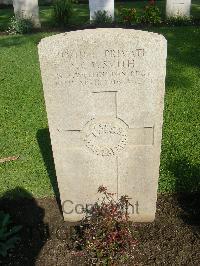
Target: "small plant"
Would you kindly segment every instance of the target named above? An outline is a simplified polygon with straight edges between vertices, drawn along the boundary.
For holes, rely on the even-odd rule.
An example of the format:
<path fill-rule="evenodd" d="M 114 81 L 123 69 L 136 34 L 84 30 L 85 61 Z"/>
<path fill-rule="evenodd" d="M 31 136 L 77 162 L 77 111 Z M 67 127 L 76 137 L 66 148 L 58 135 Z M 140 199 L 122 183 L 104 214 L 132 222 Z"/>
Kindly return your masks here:
<path fill-rule="evenodd" d="M 159 8 L 155 5 L 155 1 L 153 0 L 151 0 L 147 6 L 145 6 L 144 13 L 141 18 L 141 22 L 145 24 L 160 24 L 161 22 L 161 14 Z"/>
<path fill-rule="evenodd" d="M 31 20 L 32 19 L 29 19 L 21 17 L 17 17 L 13 16 L 10 20 L 9 27 L 7 32 L 10 34 L 21 34 L 30 33 L 33 29 L 33 24 Z"/>
<path fill-rule="evenodd" d="M 176 16 L 175 16 L 167 18 L 166 23 L 171 26 L 176 26 L 187 25 L 191 25 L 193 21 L 192 17 L 182 16 L 178 15 Z"/>
<path fill-rule="evenodd" d="M 53 15 L 56 23 L 61 26 L 65 26 L 69 25 L 69 22 L 73 14 L 73 5 L 74 1 L 72 0 L 55 0 L 53 6 Z"/>
<path fill-rule="evenodd" d="M 81 247 L 85 254 L 86 258 L 88 258 L 89 262 L 95 261 L 101 265 L 114 265 L 115 262 L 119 262 L 123 263 L 128 259 L 132 259 L 132 253 L 135 247 L 137 242 L 134 237 L 134 230 L 133 226 L 128 220 L 128 206 L 130 205 L 128 196 L 123 196 L 118 200 L 113 199 L 114 194 L 107 191 L 107 188 L 100 186 L 98 190 L 99 193 L 103 194 L 102 200 L 97 202 L 88 209 L 85 210 L 86 216 L 82 221 L 81 224 L 82 231 L 76 239 L 74 239 L 80 248 Z"/>
<path fill-rule="evenodd" d="M 95 12 L 93 17 L 92 20 L 93 24 L 98 25 L 108 25 L 112 23 L 112 16 L 109 16 L 107 12 L 108 11 L 103 10 L 105 11 L 102 11 L 98 10 L 100 11 Z"/>
<path fill-rule="evenodd" d="M 5 213 L 2 211 L 0 211 L 0 256 L 6 257 L 10 249 L 14 248 L 15 245 L 19 238 L 16 234 L 22 227 L 20 226 L 16 226 L 12 227 L 11 224 L 11 222 L 10 215 Z"/>
<path fill-rule="evenodd" d="M 136 10 L 135 8 L 122 8 L 119 13 L 120 22 L 126 25 L 131 25 L 135 23 L 137 23 L 138 20 Z"/>

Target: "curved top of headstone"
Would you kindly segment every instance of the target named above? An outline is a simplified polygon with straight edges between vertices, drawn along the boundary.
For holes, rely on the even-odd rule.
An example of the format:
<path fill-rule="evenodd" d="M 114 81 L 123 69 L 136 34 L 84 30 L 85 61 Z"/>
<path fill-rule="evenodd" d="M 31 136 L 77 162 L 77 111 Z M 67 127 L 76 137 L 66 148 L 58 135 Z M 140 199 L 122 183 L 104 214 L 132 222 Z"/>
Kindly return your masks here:
<path fill-rule="evenodd" d="M 67 46 L 72 45 L 72 48 L 76 48 L 77 45 L 81 42 L 89 40 L 90 44 L 94 39 L 94 44 L 100 42 L 104 43 L 113 41 L 113 43 L 119 43 L 121 40 L 129 42 L 137 39 L 142 40 L 147 43 L 155 43 L 156 46 L 162 45 L 166 45 L 167 41 L 163 35 L 156 33 L 146 31 L 130 29 L 116 28 L 99 28 L 95 29 L 87 29 L 68 32 L 58 34 L 43 38 L 40 42 L 38 46 L 39 50 L 44 50 L 42 49 L 48 50 L 53 57 L 55 48 L 59 47 L 59 50 L 61 50 Z"/>
<path fill-rule="evenodd" d="M 42 39 L 40 43 L 44 41 L 49 41 L 55 39 L 67 37 L 75 37 L 82 36 L 90 38 L 94 35 L 96 35 L 100 37 L 100 33 L 102 35 L 110 36 L 111 37 L 119 34 L 123 37 L 123 33 L 126 37 L 127 35 L 132 36 L 134 35 L 136 37 L 142 36 L 151 38 L 165 39 L 163 35 L 157 33 L 146 31 L 132 29 L 116 28 L 96 28 L 92 29 L 87 29 L 72 31 L 61 33 L 46 37 Z"/>

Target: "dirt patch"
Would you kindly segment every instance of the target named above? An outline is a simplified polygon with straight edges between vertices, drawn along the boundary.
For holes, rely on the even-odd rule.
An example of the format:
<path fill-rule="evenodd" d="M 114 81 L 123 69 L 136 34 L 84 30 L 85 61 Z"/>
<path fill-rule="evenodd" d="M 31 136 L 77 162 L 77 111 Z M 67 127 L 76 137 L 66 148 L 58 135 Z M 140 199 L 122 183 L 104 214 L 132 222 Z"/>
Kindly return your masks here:
<path fill-rule="evenodd" d="M 129 264 L 132 265 L 200 265 L 200 193 L 194 193 L 196 194 L 162 195 L 158 197 L 156 220 L 150 224 L 139 224 L 137 231 L 137 235 L 138 245 L 135 252 L 135 261 Z M 70 251 L 68 243 L 68 225 L 63 221 L 59 206 L 55 198 L 31 199 L 20 199 L 16 200 L 0 199 L 0 209 L 10 213 L 15 224 L 23 225 L 20 235 L 21 241 L 7 258 L 0 258 L 0 265 L 12 265 L 27 266 L 32 265 L 43 266 L 86 265 L 84 258 L 77 253 Z"/>

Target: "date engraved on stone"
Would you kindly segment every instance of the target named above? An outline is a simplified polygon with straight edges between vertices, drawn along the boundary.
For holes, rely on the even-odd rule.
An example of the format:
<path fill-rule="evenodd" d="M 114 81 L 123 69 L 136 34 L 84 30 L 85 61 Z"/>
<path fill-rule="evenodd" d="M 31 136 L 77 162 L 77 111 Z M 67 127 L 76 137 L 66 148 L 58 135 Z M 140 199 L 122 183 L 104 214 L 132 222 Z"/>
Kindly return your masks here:
<path fill-rule="evenodd" d="M 124 149 L 127 143 L 127 129 L 128 127 L 124 122 L 117 118 L 112 118 L 108 119 L 102 119 L 100 120 L 94 119 L 87 123 L 85 129 L 84 128 L 85 136 L 84 140 L 86 146 L 89 150 L 97 155 L 102 156 L 115 156 Z"/>

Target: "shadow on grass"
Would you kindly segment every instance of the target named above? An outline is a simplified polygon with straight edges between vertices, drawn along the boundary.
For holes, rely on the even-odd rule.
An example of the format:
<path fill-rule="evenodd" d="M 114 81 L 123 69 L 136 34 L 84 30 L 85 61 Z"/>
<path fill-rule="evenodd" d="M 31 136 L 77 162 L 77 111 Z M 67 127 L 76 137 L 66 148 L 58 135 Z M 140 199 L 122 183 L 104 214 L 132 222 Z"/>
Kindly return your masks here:
<path fill-rule="evenodd" d="M 200 232 L 200 165 L 193 165 L 186 159 L 179 159 L 181 160 L 177 160 L 170 163 L 168 168 L 175 177 L 176 179 L 176 188 L 177 194 L 177 198 L 179 205 L 181 208 L 183 212 L 182 211 L 181 217 L 186 224 L 194 226 L 194 231 L 196 231 Z M 184 192 L 184 188 L 186 188 L 187 186 L 189 192 Z"/>
<path fill-rule="evenodd" d="M 14 249 L 10 255 L 5 258 L 0 258 L 0 265 L 27 265 L 34 266 L 37 258 L 42 248 L 47 240 L 49 236 L 49 229 L 48 225 L 43 222 L 43 220 L 45 213 L 44 209 L 39 206 L 36 201 L 29 192 L 24 189 L 20 187 L 16 187 L 15 189 L 7 191 L 0 199 L 0 210 L 10 214 L 12 222 L 17 225 L 21 225 L 22 227 L 18 234 L 20 238 L 20 242 Z"/>
<path fill-rule="evenodd" d="M 5 37 L 1 38 L 0 43 L 0 47 L 4 48 L 2 47 L 4 47 L 8 48 L 14 46 L 18 46 L 22 45 L 27 41 L 21 36 L 6 36 L 5 34 Z"/>
<path fill-rule="evenodd" d="M 200 190 L 200 165 L 192 165 L 187 159 L 183 158 L 182 158 L 171 162 L 170 163 L 168 167 L 168 168 L 176 178 L 176 190 L 177 192 L 182 191 L 187 187 L 189 190 L 187 191 L 195 192 Z"/>
<path fill-rule="evenodd" d="M 55 167 L 54 162 L 52 149 L 49 130 L 48 128 L 44 128 L 46 129 L 42 129 L 38 130 L 37 135 L 37 139 L 40 149 L 48 174 L 56 199 L 57 203 L 61 213 L 62 213 L 62 209 L 59 192 L 57 180 L 56 175 Z"/>
<path fill-rule="evenodd" d="M 37 135 L 37 139 L 44 162 L 50 179 L 56 198 L 59 198 L 59 193 L 57 181 L 56 177 L 56 173 L 55 168 L 53 156 L 51 143 L 49 129 L 47 128 L 43 129 L 38 130 Z"/>
<path fill-rule="evenodd" d="M 9 25 L 10 19 L 10 18 L 14 16 L 14 11 L 12 6 L 7 7 L 7 6 L 0 5 L 0 31 L 3 31 L 7 29 Z"/>
<path fill-rule="evenodd" d="M 45 38 L 45 34 L 41 32 L 39 33 L 34 32 L 30 34 L 18 35 L 3 35 L 0 40 L 0 48 L 5 48 L 18 47 L 25 46 L 31 43 L 33 43 L 36 45 L 38 45 L 40 41 L 44 36 Z"/>

